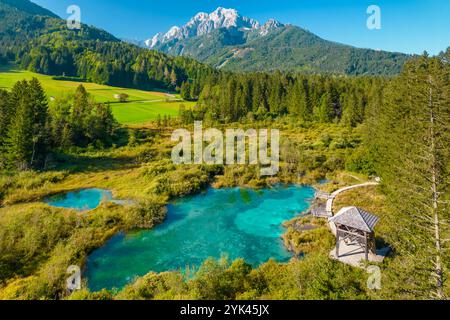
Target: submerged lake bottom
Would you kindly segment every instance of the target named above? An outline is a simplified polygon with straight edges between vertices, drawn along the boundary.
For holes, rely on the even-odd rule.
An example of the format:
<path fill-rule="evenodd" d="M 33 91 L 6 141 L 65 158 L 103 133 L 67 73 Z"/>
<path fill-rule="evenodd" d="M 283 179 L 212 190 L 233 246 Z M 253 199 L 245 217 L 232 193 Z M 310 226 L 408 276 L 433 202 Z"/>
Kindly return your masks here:
<path fill-rule="evenodd" d="M 129 235 L 121 234 L 116 235 L 102 247 L 92 253 L 88 259 L 84 276 L 88 281 L 88 285 L 91 291 L 98 291 L 104 289 L 121 288 L 135 279 L 150 272 L 161 272 L 197 268 L 208 258 L 219 258 L 225 254 L 232 260 L 242 258 L 255 267 L 272 259 L 281 262 L 287 262 L 292 256 L 284 246 L 281 237 L 285 230 L 281 224 L 307 210 L 314 195 L 314 188 L 294 185 L 285 186 L 279 185 L 269 189 L 253 190 L 243 188 L 209 189 L 201 194 L 180 199 L 168 205 L 167 221 L 153 229 L 137 232 Z"/>

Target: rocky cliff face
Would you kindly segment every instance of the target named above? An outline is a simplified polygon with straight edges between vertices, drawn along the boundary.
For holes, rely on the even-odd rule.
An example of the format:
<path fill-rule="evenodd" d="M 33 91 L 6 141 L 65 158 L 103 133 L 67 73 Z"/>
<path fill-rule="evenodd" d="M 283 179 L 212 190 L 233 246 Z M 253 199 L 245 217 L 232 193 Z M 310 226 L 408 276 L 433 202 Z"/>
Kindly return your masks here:
<path fill-rule="evenodd" d="M 166 33 L 158 33 L 152 38 L 145 41 L 146 46 L 153 49 L 172 41 L 189 39 L 194 37 L 206 35 L 215 30 L 225 28 L 225 29 L 236 28 L 240 30 L 253 31 L 260 30 L 260 35 L 265 35 L 274 29 L 283 26 L 280 22 L 272 19 L 262 26 L 261 26 L 259 22 L 250 18 L 241 16 L 235 9 L 227 9 L 220 7 L 210 14 L 202 12 L 197 14 L 186 24 L 182 27 L 174 26 Z"/>

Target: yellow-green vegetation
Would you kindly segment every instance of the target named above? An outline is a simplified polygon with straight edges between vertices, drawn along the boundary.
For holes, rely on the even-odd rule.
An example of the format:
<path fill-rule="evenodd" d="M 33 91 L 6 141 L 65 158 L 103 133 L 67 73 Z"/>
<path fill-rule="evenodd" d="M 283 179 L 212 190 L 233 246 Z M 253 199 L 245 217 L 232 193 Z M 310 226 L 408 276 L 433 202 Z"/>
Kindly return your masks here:
<path fill-rule="evenodd" d="M 0 298 L 24 299 L 65 298 L 64 284 L 67 267 L 72 264 L 83 265 L 89 253 L 119 231 L 140 228 L 150 228 L 164 220 L 166 203 L 173 198 L 200 191 L 212 183 L 215 187 L 245 185 L 259 187 L 278 182 L 312 182 L 316 178 L 335 176 L 336 170 L 343 169 L 349 156 L 358 148 L 358 144 L 340 143 L 341 136 L 350 141 L 357 141 L 358 132 L 336 125 L 315 125 L 307 128 L 286 119 L 271 123 L 253 124 L 282 128 L 282 144 L 293 143 L 307 153 L 301 156 L 282 154 L 282 172 L 278 178 L 267 179 L 259 176 L 259 168 L 250 166 L 175 166 L 170 159 L 171 149 L 174 143 L 170 141 L 171 132 L 180 125 L 171 119 L 168 127 L 158 127 L 154 124 L 128 129 L 127 144 L 100 150 L 85 150 L 58 156 L 49 164 L 53 169 L 42 173 L 28 171 L 17 174 L 1 173 L 0 178 L 1 202 L 4 207 L 0 209 L 1 250 L 3 254 L 0 259 L 1 279 Z M 84 289 L 69 298 L 76 299 L 146 299 L 150 298 L 167 299 L 181 298 L 210 299 L 214 298 L 239 299 L 367 298 L 368 294 L 364 288 L 365 273 L 329 260 L 326 253 L 330 248 L 332 238 L 321 221 L 301 221 L 297 224 L 313 224 L 319 227 L 297 234 L 292 222 L 288 224 L 287 236 L 295 246 L 290 249 L 297 253 L 307 253 L 306 259 L 295 259 L 288 264 L 279 264 L 272 261 L 255 270 L 242 261 L 207 261 L 194 277 L 186 278 L 178 273 L 149 274 L 119 292 L 91 293 Z M 124 207 L 107 203 L 88 213 L 79 213 L 71 210 L 52 208 L 38 201 L 44 197 L 62 192 L 84 188 L 99 188 L 111 190 L 115 198 L 132 200 L 134 204 Z M 341 156 L 340 167 L 320 167 L 314 159 L 327 162 L 328 157 Z M 323 142 L 323 131 L 330 137 Z M 339 145 L 331 150 L 329 145 Z M 340 279 L 336 283 L 331 277 Z"/>
<path fill-rule="evenodd" d="M 304 217 L 299 217 L 285 223 L 284 225 L 288 231 L 284 234 L 283 239 L 286 247 L 291 251 L 298 256 L 302 256 L 302 255 L 320 252 L 324 254 L 328 253 L 335 244 L 335 239 L 328 227 L 326 219 L 315 218 L 311 216 Z"/>
<path fill-rule="evenodd" d="M 341 208 L 349 206 L 356 206 L 364 209 L 377 215 L 380 219 L 376 229 L 379 242 L 383 239 L 387 239 L 392 230 L 388 230 L 391 227 L 388 223 L 387 218 L 390 213 L 386 204 L 386 199 L 378 189 L 376 186 L 371 186 L 347 191 L 339 195 L 334 202 L 334 212 L 338 212 Z"/>
<path fill-rule="evenodd" d="M 3 174 L 1 182 L 5 198 L 3 204 L 7 205 L 0 209 L 0 250 L 2 254 L 0 258 L 0 299 L 22 299 L 61 298 L 65 296 L 64 283 L 67 267 L 72 264 L 83 265 L 88 253 L 101 245 L 110 237 L 121 230 L 132 230 L 138 228 L 151 228 L 165 219 L 165 205 L 169 197 L 179 196 L 191 192 L 197 192 L 204 188 L 216 173 L 215 168 L 195 167 L 176 167 L 161 158 L 160 152 L 165 155 L 165 149 L 141 148 L 126 147 L 120 150 L 110 150 L 108 155 L 85 154 L 80 156 L 80 161 L 84 163 L 92 161 L 93 166 L 84 166 L 80 172 L 76 159 L 69 160 L 75 165 L 63 172 L 31 173 L 23 173 L 19 176 Z M 134 204 L 126 207 L 107 203 L 88 213 L 80 213 L 70 210 L 52 208 L 38 201 L 42 197 L 63 191 L 89 187 L 96 186 L 113 190 L 115 195 L 120 198 L 133 200 Z M 121 168 L 117 167 L 125 153 L 131 164 Z M 145 157 L 153 153 L 155 157 L 151 160 Z M 103 159 L 97 163 L 96 157 Z M 154 169 L 160 170 L 156 175 Z"/>
<path fill-rule="evenodd" d="M 288 264 L 281 264 L 272 260 L 264 264 L 257 269 L 253 269 L 241 259 L 231 262 L 224 257 L 217 261 L 212 259 L 206 260 L 193 278 L 189 277 L 178 272 L 150 273 L 124 288 L 121 292 L 115 293 L 104 291 L 97 293 L 91 293 L 85 290 L 72 294 L 68 299 L 109 299 L 140 300 L 152 299 L 159 300 L 185 299 L 206 300 L 241 300 L 264 299 L 294 300 L 301 299 L 307 300 L 314 299 L 367 299 L 365 272 L 361 270 L 356 270 L 329 259 L 325 254 L 310 255 L 301 260 L 293 259 Z"/>
<path fill-rule="evenodd" d="M 180 168 L 171 162 L 170 157 L 174 143 L 170 141 L 171 132 L 177 128 L 177 122 L 172 120 L 172 126 L 158 129 L 154 123 L 128 130 L 128 145 L 120 147 L 115 146 L 104 150 L 86 151 L 74 154 L 60 155 L 50 164 L 57 170 L 42 173 L 32 172 L 22 172 L 18 174 L 2 174 L 0 181 L 4 205 L 36 200 L 47 195 L 76 189 L 96 187 L 112 190 L 115 197 L 140 200 L 143 196 L 147 196 L 164 186 L 171 196 L 187 194 L 193 192 L 192 188 L 184 183 L 197 175 L 201 167 L 193 166 L 185 167 L 182 173 L 170 174 Z M 318 180 L 328 177 L 332 180 L 319 188 L 325 189 L 330 186 L 348 185 L 349 181 L 354 181 L 355 174 L 344 173 L 345 164 L 359 146 L 358 130 L 352 130 L 336 125 L 314 125 L 310 127 L 302 127 L 293 123 L 287 125 L 283 120 L 264 124 L 281 129 L 281 171 L 277 178 L 261 178 L 258 166 L 226 166 L 224 170 L 219 170 L 214 182 L 214 187 L 226 187 L 239 186 L 262 187 L 274 183 L 314 183 Z M 303 153 L 289 152 L 289 145 L 305 150 Z M 333 166 L 321 166 L 321 164 L 335 161 L 339 165 Z M 162 179 L 164 174 L 177 183 L 167 184 L 167 179 Z M 245 127 L 250 125 L 233 124 L 229 127 Z M 323 131 L 326 135 L 328 143 L 323 142 Z M 195 189 L 202 188 L 197 181 Z M 148 183 L 154 180 L 159 183 Z M 360 179 L 368 179 L 362 175 Z"/>
<path fill-rule="evenodd" d="M 294 183 L 315 185 L 318 180 L 329 178 L 330 184 L 318 186 L 322 191 L 333 191 L 350 184 L 355 184 L 355 181 L 366 182 L 369 176 L 363 174 L 353 173 L 348 172 L 359 159 L 362 148 L 362 127 L 353 128 L 336 124 L 305 123 L 292 117 L 284 117 L 273 121 L 269 120 L 256 122 L 251 121 L 221 125 L 214 123 L 214 127 L 224 131 L 228 128 L 240 129 L 266 128 L 279 129 L 281 134 L 280 147 L 280 171 L 276 177 L 261 179 L 258 166 L 227 166 L 224 175 L 218 176 L 214 185 L 216 188 L 240 186 L 259 188 L 276 183 Z M 184 126 L 192 131 L 194 126 Z M 210 124 L 206 123 L 205 127 Z"/>
<path fill-rule="evenodd" d="M 156 120 L 158 116 L 165 117 L 163 116 L 177 117 L 181 104 L 188 108 L 192 107 L 195 103 L 181 100 L 178 95 L 173 95 L 169 93 L 122 88 L 96 84 L 95 83 L 75 81 L 77 79 L 67 80 L 57 80 L 59 77 L 54 77 L 23 70 L 9 66 L 0 67 L 0 89 L 11 89 L 15 83 L 21 80 L 30 80 L 37 77 L 49 98 L 56 98 L 68 93 L 74 93 L 77 87 L 82 84 L 90 94 L 97 102 L 110 103 L 114 116 L 119 123 L 132 125 L 145 123 L 152 120 Z M 119 94 L 124 94 L 128 96 L 125 103 L 120 101 Z"/>

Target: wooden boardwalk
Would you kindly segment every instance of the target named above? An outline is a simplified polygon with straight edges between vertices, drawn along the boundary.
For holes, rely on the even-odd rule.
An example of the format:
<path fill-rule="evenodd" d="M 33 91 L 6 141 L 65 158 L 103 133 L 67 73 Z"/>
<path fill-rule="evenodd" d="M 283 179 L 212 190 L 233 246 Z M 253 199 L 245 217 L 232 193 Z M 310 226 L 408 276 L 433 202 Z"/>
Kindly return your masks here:
<path fill-rule="evenodd" d="M 346 244 L 343 240 L 340 243 L 340 251 L 342 252 L 339 257 L 336 257 L 336 247 L 330 253 L 330 257 L 343 263 L 357 267 L 364 268 L 365 253 L 361 249 L 361 248 L 352 244 Z M 375 186 L 379 185 L 379 182 L 368 182 L 356 185 L 342 188 L 332 193 L 330 197 L 327 201 L 326 208 L 326 212 L 329 218 L 332 218 L 334 215 L 333 210 L 333 206 L 335 198 L 340 194 L 349 190 L 371 186 Z M 382 249 L 377 249 L 375 253 L 371 252 L 368 257 L 370 262 L 381 263 L 390 251 L 390 246 Z M 336 227 L 333 222 L 329 221 L 329 227 L 335 236 L 337 232 Z"/>
<path fill-rule="evenodd" d="M 379 184 L 379 182 L 367 182 L 356 185 L 348 186 L 340 189 L 336 191 L 331 194 L 318 190 L 316 193 L 315 198 L 318 199 L 326 200 L 326 203 L 317 205 L 311 210 L 311 214 L 316 217 L 321 218 L 330 218 L 334 216 L 333 211 L 333 205 L 336 197 L 342 193 L 352 189 L 361 188 L 369 186 L 375 186 Z M 332 229 L 333 233 L 336 231 Z"/>
<path fill-rule="evenodd" d="M 326 205 L 326 212 L 329 217 L 333 217 L 333 206 L 335 198 L 340 194 L 349 190 L 370 186 L 375 186 L 379 184 L 378 182 L 367 182 L 361 184 L 345 187 L 338 190 L 332 193 L 328 199 Z"/>
<path fill-rule="evenodd" d="M 333 206 L 335 198 L 340 194 L 349 190 L 371 186 L 375 186 L 379 185 L 379 182 L 367 182 L 365 183 L 347 187 L 345 187 L 334 192 L 332 194 L 326 205 L 326 212 L 328 216 L 328 218 L 332 218 L 334 216 L 333 211 Z M 329 226 L 334 236 L 335 234 L 336 236 L 336 228 L 334 224 L 335 223 L 329 222 Z"/>

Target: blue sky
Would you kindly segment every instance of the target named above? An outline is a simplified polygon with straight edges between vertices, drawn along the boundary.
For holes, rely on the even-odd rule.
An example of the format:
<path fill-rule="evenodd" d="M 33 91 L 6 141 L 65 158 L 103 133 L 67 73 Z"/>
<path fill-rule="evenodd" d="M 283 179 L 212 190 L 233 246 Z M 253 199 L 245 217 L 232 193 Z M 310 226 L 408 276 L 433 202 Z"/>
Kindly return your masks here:
<path fill-rule="evenodd" d="M 210 12 L 220 6 L 237 9 L 241 14 L 263 22 L 272 17 L 284 23 L 290 23 L 305 28 L 326 39 L 360 47 L 412 53 L 421 53 L 425 50 L 432 54 L 436 54 L 450 46 L 450 0 L 287 0 L 178 0 L 32 0 L 63 17 L 69 17 L 65 10 L 69 5 L 76 4 L 81 8 L 83 22 L 105 29 L 118 37 L 143 40 L 149 38 L 158 32 L 164 32 L 174 25 L 183 25 L 199 11 Z M 381 8 L 382 26 L 381 30 L 370 30 L 365 26 L 368 16 L 366 12 L 368 6 L 373 4 L 377 5 Z"/>

